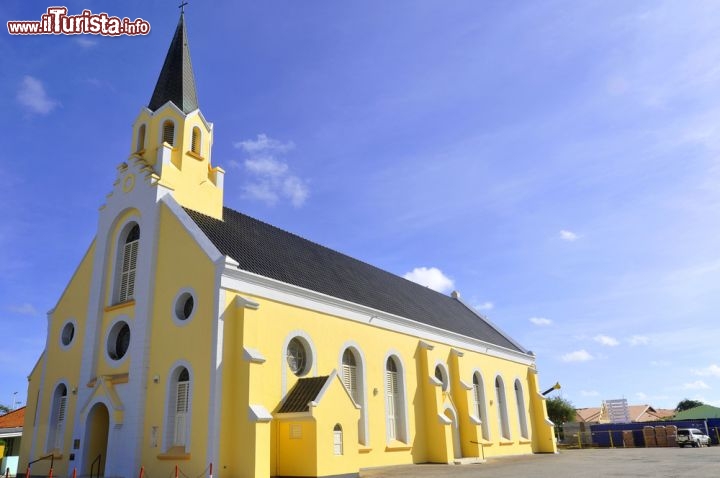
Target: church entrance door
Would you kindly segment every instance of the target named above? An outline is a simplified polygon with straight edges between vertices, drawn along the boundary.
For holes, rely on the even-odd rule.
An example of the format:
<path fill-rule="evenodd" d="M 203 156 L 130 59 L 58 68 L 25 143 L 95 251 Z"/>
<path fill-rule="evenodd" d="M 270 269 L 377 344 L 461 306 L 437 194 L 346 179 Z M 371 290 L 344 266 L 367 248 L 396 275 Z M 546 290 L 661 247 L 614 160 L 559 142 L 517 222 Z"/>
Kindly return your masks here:
<path fill-rule="evenodd" d="M 93 473 L 93 476 L 104 476 L 109 428 L 109 413 L 107 407 L 102 403 L 97 403 L 92 408 L 88 414 L 86 424 L 84 453 L 83 474 L 89 474 Z"/>

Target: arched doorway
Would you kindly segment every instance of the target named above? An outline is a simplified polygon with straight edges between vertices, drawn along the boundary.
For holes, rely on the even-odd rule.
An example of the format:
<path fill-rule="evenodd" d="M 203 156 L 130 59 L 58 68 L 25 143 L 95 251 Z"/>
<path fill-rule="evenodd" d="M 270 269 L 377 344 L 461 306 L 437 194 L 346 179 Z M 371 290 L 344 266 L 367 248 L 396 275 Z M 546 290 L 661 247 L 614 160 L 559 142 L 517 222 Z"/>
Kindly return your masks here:
<path fill-rule="evenodd" d="M 87 416 L 85 435 L 83 474 L 90 474 L 92 466 L 92 471 L 100 476 L 104 476 L 104 472 L 106 460 L 109 428 L 109 413 L 107 407 L 102 403 L 97 403 L 91 409 Z"/>
<path fill-rule="evenodd" d="M 457 416 L 452 408 L 449 407 L 445 409 L 444 414 L 451 422 L 451 430 L 453 441 L 453 456 L 456 460 L 462 458 L 462 449 L 460 435 L 457 420 Z"/>

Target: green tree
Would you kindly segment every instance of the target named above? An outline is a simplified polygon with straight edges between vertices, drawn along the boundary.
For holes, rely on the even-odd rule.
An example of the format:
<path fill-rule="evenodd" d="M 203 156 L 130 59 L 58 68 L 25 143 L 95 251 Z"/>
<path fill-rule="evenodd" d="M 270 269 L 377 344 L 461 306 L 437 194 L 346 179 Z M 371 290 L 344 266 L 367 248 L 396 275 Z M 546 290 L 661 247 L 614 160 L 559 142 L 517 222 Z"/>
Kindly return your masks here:
<path fill-rule="evenodd" d="M 687 399 L 683 399 L 685 400 L 680 401 L 677 406 L 675 410 L 676 412 L 680 412 L 700 406 L 704 405 L 704 403 L 700 401 Z"/>
<path fill-rule="evenodd" d="M 567 422 L 571 422 L 575 421 L 576 412 L 574 407 L 571 402 L 561 397 L 557 396 L 547 400 L 546 402 L 549 419 L 557 425 L 560 425 Z"/>
<path fill-rule="evenodd" d="M 0 415 L 3 415 L 12 411 L 10 407 L 6 406 L 7 405 L 0 404 Z"/>

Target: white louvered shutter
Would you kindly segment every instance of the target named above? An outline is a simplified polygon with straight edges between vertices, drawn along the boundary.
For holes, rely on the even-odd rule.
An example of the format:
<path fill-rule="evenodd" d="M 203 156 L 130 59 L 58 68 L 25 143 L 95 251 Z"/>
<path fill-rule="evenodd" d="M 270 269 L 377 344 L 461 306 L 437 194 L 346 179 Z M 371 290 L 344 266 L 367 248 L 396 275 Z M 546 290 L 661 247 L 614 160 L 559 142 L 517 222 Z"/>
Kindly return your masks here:
<path fill-rule="evenodd" d="M 387 407 L 387 414 L 389 438 L 393 440 L 397 438 L 397 415 L 398 389 L 397 372 L 386 371 L 386 385 Z"/>
<path fill-rule="evenodd" d="M 61 396 L 58 401 L 57 419 L 55 435 L 54 449 L 61 449 L 62 447 L 64 426 L 66 411 L 67 396 Z"/>
<path fill-rule="evenodd" d="M 189 406 L 189 382 L 179 382 L 177 385 L 176 404 L 175 423 L 173 445 L 176 446 L 184 446 L 186 443 L 186 431 L 187 425 L 186 423 Z"/>
<path fill-rule="evenodd" d="M 481 403 L 482 399 L 481 395 L 480 384 L 474 382 L 473 387 L 473 404 L 478 417 L 482 422 L 484 419 L 481 407 Z"/>
<path fill-rule="evenodd" d="M 342 430 L 335 429 L 333 433 L 333 447 L 334 455 L 343 455 L 343 434 Z"/>
<path fill-rule="evenodd" d="M 342 377 L 343 383 L 346 388 L 356 403 L 360 403 L 359 398 L 357 383 L 357 367 L 353 365 L 343 364 L 342 367 Z"/>
<path fill-rule="evenodd" d="M 122 268 L 120 284 L 119 301 L 121 303 L 132 299 L 134 295 L 135 276 L 137 264 L 137 259 L 139 240 L 134 240 L 124 245 Z"/>

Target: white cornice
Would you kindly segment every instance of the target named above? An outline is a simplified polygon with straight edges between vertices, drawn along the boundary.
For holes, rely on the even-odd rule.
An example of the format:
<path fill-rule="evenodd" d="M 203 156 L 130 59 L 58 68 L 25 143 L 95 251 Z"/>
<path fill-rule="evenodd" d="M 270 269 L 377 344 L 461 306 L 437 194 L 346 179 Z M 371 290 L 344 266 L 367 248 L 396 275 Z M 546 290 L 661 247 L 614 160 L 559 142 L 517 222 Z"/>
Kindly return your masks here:
<path fill-rule="evenodd" d="M 221 287 L 231 290 L 266 298 L 336 316 L 381 328 L 414 336 L 424 340 L 433 341 L 491 356 L 505 359 L 532 366 L 535 357 L 490 343 L 399 316 L 290 284 L 232 267 L 226 264 L 221 277 Z"/>

